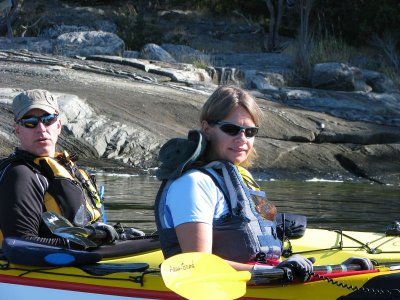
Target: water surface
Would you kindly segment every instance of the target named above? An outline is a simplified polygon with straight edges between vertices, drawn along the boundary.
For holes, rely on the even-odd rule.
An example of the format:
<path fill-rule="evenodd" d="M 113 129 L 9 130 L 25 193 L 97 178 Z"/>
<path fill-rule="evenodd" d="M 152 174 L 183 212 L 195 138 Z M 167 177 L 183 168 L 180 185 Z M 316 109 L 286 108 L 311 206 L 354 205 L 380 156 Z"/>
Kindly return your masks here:
<path fill-rule="evenodd" d="M 318 228 L 369 231 L 384 232 L 387 225 L 396 220 L 400 220 L 400 187 L 366 183 L 345 182 L 303 181 L 285 181 L 259 181 L 260 186 L 267 192 L 269 198 L 281 212 L 302 214 L 307 216 L 308 227 Z M 98 183 L 105 186 L 105 206 L 109 223 L 119 222 L 124 225 L 139 228 L 149 233 L 156 231 L 153 209 L 154 202 L 160 183 L 156 178 L 148 176 L 134 176 L 111 174 L 97 174 Z"/>

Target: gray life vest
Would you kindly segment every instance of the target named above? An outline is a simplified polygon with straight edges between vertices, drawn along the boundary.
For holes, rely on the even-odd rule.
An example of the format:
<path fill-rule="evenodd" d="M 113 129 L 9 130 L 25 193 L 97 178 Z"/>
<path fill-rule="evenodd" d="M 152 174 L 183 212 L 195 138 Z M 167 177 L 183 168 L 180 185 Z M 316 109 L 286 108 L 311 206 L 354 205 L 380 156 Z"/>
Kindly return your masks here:
<path fill-rule="evenodd" d="M 251 261 L 269 259 L 279 259 L 282 252 L 282 241 L 277 237 L 276 226 L 276 222 L 264 219 L 256 211 L 252 197 L 265 197 L 265 193 L 261 191 L 256 191 L 248 188 L 244 182 L 236 167 L 228 161 L 216 161 L 197 169 L 210 176 L 216 185 L 224 195 L 229 208 L 229 212 L 213 222 L 213 243 L 212 252 L 221 257 L 230 260 L 245 263 Z M 164 180 L 159 190 L 155 204 L 155 217 L 163 253 L 166 258 L 182 252 L 181 251 L 175 230 L 176 229 L 167 227 L 164 221 L 164 216 L 166 197 L 169 188 L 174 180 Z M 218 172 L 222 173 L 221 177 Z"/>

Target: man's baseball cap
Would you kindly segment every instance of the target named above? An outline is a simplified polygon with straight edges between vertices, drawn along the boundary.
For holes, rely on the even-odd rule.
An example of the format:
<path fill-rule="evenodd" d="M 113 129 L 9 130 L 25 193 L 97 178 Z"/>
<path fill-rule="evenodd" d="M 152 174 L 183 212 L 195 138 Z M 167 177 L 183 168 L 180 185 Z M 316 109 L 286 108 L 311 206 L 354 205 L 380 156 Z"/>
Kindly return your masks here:
<path fill-rule="evenodd" d="M 40 89 L 35 89 L 33 90 L 28 90 L 19 94 L 13 99 L 12 108 L 14 115 L 15 121 L 19 121 L 27 112 L 35 108 L 43 110 L 50 114 L 59 114 L 59 109 L 56 98 L 46 90 Z"/>

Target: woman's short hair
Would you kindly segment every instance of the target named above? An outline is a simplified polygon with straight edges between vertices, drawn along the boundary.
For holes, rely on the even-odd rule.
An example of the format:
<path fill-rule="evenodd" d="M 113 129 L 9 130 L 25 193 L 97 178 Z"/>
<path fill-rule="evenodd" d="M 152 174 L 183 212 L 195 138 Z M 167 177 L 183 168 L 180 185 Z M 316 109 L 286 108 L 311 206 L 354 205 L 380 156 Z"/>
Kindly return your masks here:
<path fill-rule="evenodd" d="M 260 126 L 262 120 L 263 114 L 260 108 L 253 97 L 247 92 L 237 87 L 233 86 L 221 86 L 215 90 L 205 103 L 202 109 L 200 117 L 200 122 L 205 121 L 211 123 L 220 121 L 227 117 L 233 110 L 239 106 L 243 106 L 251 116 L 256 126 Z"/>

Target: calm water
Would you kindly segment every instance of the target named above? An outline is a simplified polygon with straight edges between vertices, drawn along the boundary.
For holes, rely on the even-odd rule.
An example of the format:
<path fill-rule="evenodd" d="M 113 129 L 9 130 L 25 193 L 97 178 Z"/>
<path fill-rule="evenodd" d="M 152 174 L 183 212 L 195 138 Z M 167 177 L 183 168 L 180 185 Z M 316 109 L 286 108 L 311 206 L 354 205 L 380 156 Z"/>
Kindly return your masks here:
<path fill-rule="evenodd" d="M 400 220 L 400 187 L 361 183 L 287 181 L 259 181 L 260 186 L 267 192 L 270 199 L 277 206 L 278 210 L 282 212 L 303 214 L 307 216 L 309 227 L 320 228 L 383 232 L 391 221 Z M 97 174 L 98 183 L 105 186 L 105 206 L 109 223 L 119 222 L 124 225 L 139 228 L 149 233 L 155 231 L 153 208 L 154 200 L 160 183 L 156 178 L 147 176 L 137 176 Z"/>

